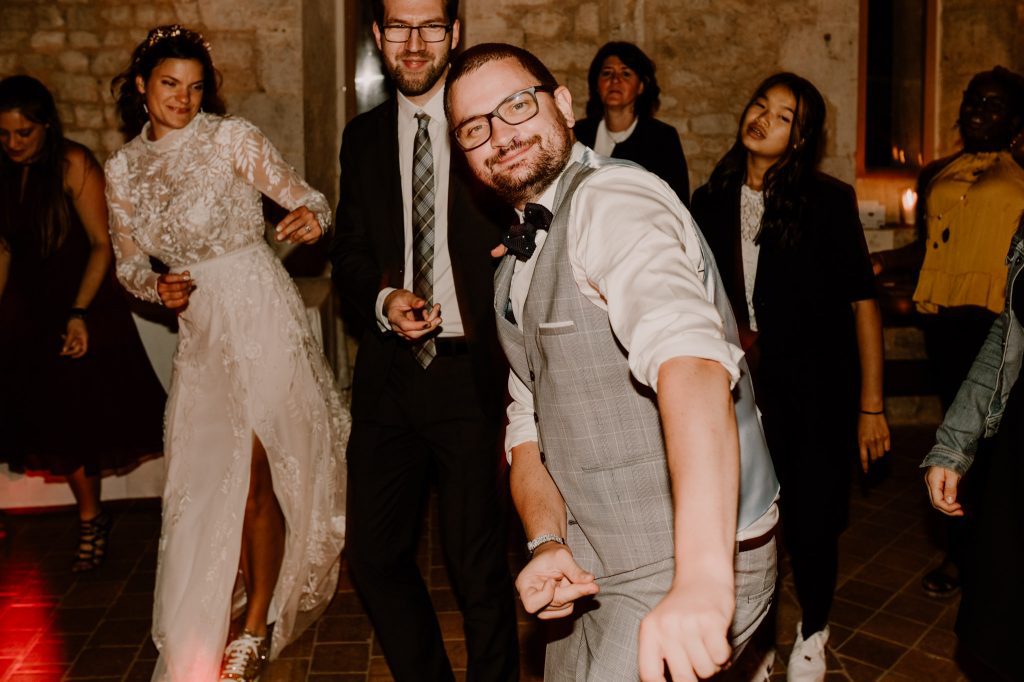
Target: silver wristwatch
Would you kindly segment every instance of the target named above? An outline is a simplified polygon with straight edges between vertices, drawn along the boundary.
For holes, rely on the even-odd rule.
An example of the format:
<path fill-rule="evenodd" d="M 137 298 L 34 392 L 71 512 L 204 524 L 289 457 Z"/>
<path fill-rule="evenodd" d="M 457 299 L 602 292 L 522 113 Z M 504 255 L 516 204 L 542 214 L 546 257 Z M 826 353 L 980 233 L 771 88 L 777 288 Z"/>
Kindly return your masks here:
<path fill-rule="evenodd" d="M 565 539 L 555 534 L 547 533 L 548 534 L 543 534 L 529 541 L 526 546 L 527 550 L 531 556 L 538 547 L 543 544 L 549 542 L 555 542 L 562 545 L 566 545 Z"/>

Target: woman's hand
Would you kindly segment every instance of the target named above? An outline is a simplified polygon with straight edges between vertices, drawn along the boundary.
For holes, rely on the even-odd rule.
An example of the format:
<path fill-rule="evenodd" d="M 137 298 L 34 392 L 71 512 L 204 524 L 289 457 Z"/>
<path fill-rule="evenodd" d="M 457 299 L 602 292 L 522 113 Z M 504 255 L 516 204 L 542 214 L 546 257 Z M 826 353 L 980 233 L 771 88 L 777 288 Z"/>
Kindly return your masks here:
<path fill-rule="evenodd" d="M 276 240 L 281 241 L 287 241 L 297 244 L 311 244 L 319 240 L 324 234 L 324 230 L 320 224 L 314 212 L 305 206 L 300 206 L 286 216 L 276 227 Z"/>
<path fill-rule="evenodd" d="M 881 275 L 886 270 L 885 265 L 885 261 L 881 254 L 877 253 L 870 254 L 870 260 L 873 274 L 877 276 Z"/>
<path fill-rule="evenodd" d="M 868 414 L 860 413 L 858 423 L 858 441 L 862 470 L 866 473 L 871 463 L 883 457 L 891 448 L 890 434 L 888 425 L 884 414 Z"/>
<path fill-rule="evenodd" d="M 60 356 L 68 357 L 77 359 L 83 357 L 86 353 L 88 349 L 88 331 L 84 320 L 78 317 L 72 317 L 67 321 L 66 332 L 62 337 L 64 342 L 60 352 Z"/>
<path fill-rule="evenodd" d="M 185 271 L 181 273 L 166 273 L 159 276 L 157 284 L 157 291 L 164 306 L 170 309 L 182 312 L 188 303 L 190 294 L 195 288 L 189 272 Z"/>

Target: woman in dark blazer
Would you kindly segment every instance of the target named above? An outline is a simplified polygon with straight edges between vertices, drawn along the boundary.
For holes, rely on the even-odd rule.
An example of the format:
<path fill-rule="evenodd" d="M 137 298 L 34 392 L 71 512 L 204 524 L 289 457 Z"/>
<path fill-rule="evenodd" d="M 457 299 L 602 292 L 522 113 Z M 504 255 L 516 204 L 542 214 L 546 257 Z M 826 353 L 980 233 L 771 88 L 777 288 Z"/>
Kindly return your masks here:
<path fill-rule="evenodd" d="M 882 401 L 882 335 L 873 277 L 852 187 L 816 171 L 825 116 L 825 101 L 811 83 L 793 74 L 781 73 L 764 80 L 744 109 L 735 144 L 717 165 L 709 182 L 693 195 L 693 214 L 711 246 L 741 329 L 741 339 L 751 364 L 768 442 L 782 487 L 780 509 L 802 617 L 788 670 L 788 680 L 824 680 L 828 617 L 837 578 L 839 535 L 846 523 L 851 464 L 858 449 L 863 468 L 890 448 Z"/>
<path fill-rule="evenodd" d="M 574 128 L 577 140 L 604 155 L 633 161 L 665 180 L 685 204 L 689 206 L 689 181 L 686 161 L 677 131 L 673 127 L 654 118 L 660 104 L 660 92 L 655 73 L 655 65 L 639 47 L 630 42 L 609 42 L 600 48 L 590 66 L 588 75 L 589 97 L 586 108 L 587 118 L 577 122 Z"/>

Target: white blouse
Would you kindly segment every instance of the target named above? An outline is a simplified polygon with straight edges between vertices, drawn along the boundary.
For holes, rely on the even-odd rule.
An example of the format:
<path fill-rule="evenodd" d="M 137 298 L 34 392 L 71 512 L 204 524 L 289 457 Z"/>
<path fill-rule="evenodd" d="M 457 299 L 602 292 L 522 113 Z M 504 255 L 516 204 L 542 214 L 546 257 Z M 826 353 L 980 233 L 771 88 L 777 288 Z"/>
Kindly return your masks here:
<path fill-rule="evenodd" d="M 742 266 L 744 277 L 744 286 L 750 327 L 753 331 L 757 331 L 757 326 L 752 298 L 755 284 L 759 251 L 759 246 L 754 241 L 760 229 L 764 211 L 764 199 L 763 192 L 754 190 L 745 184 L 741 187 L 740 212 L 740 225 L 742 252 Z"/>
<path fill-rule="evenodd" d="M 605 156 L 611 156 L 614 150 L 615 146 L 627 140 L 635 130 L 640 117 L 636 116 L 630 126 L 624 130 L 615 132 L 608 130 L 606 123 L 603 116 L 599 122 L 595 138 L 594 149 L 598 154 Z"/>

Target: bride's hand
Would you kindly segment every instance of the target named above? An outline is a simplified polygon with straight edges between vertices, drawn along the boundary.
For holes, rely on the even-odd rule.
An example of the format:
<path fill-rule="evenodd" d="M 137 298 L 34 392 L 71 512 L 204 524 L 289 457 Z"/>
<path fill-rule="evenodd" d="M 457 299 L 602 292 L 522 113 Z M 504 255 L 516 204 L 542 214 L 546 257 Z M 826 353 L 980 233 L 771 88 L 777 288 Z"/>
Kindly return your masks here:
<path fill-rule="evenodd" d="M 316 242 L 324 235 L 324 231 L 317 218 L 315 213 L 305 206 L 300 206 L 288 214 L 276 227 L 276 240 L 281 241 L 288 241 L 292 243 L 303 243 L 308 244 Z"/>

